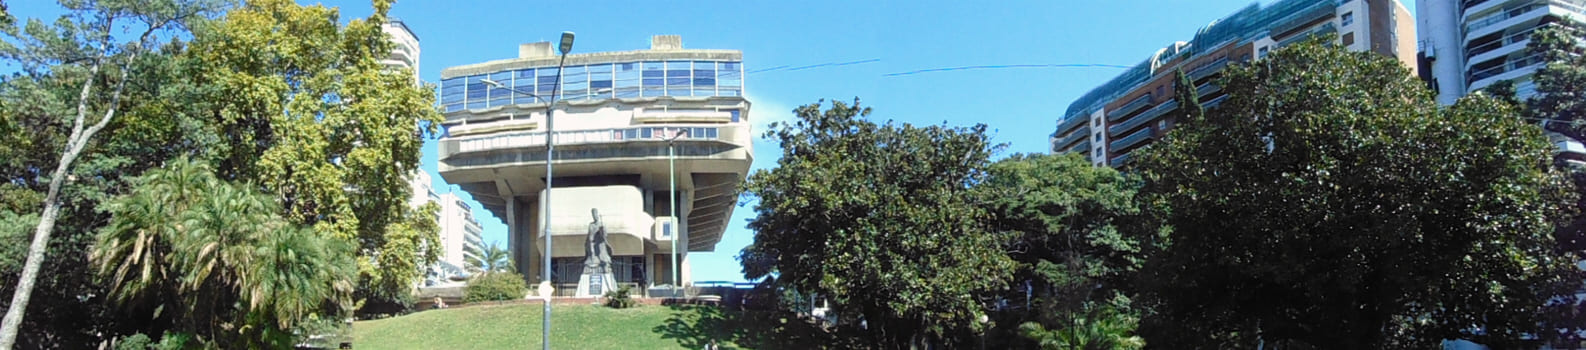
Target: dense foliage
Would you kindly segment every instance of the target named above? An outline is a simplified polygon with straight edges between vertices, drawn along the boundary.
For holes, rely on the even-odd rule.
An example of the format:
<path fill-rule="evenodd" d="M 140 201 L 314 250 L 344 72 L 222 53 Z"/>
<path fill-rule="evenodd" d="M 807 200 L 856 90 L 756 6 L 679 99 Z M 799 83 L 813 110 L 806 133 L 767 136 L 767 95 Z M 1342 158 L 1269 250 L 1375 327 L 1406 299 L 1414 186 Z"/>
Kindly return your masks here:
<path fill-rule="evenodd" d="M 150 320 L 154 309 L 167 316 L 176 310 L 156 308 L 160 300 L 110 309 L 108 287 L 95 282 L 88 259 L 94 236 L 112 221 L 106 203 L 134 189 L 129 179 L 184 155 L 210 167 L 217 178 L 267 195 L 279 219 L 320 239 L 347 241 L 356 258 L 355 301 L 373 303 L 403 300 L 437 253 L 432 207 L 408 208 L 406 176 L 417 166 L 423 136 L 432 136 L 439 118 L 431 88 L 416 84 L 410 71 L 384 69 L 378 62 L 392 46 L 380 28 L 391 2 L 374 0 L 372 17 L 342 23 L 334 8 L 299 6 L 289 1 L 249 1 L 216 18 L 215 1 L 67 1 L 67 14 L 58 21 L 26 20 L 24 26 L 4 26 L 3 58 L 23 68 L 0 79 L 0 145 L 0 227 L 0 279 L 20 281 L 29 239 L 45 242 L 34 295 L 21 328 L 20 347 L 84 348 L 117 334 L 162 334 Z M 169 19 L 172 12 L 185 14 L 147 39 L 104 28 L 147 19 Z M 47 210 L 52 181 L 60 180 L 55 237 L 33 234 Z M 74 125 L 90 124 L 107 120 L 98 136 L 75 141 Z M 61 151 L 76 145 L 82 151 L 69 168 L 62 167 Z M 20 285 L 0 282 L 0 291 L 10 296 Z M 318 312 L 335 312 L 335 308 L 304 306 Z M 113 106 L 115 118 L 102 118 Z"/>
<path fill-rule="evenodd" d="M 130 194 L 112 200 L 105 206 L 112 216 L 111 223 L 98 234 L 91 256 L 95 271 L 109 287 L 110 299 L 120 305 L 153 315 L 146 325 L 196 335 L 199 341 L 242 347 L 291 347 L 297 325 L 315 315 L 338 315 L 350 308 L 355 272 L 350 243 L 281 220 L 275 201 L 251 188 L 218 180 L 208 166 L 182 157 L 137 179 Z"/>
<path fill-rule="evenodd" d="M 1008 234 L 1007 254 L 1020 264 L 1015 276 L 1030 283 L 1030 289 L 1016 288 L 1003 295 L 1008 300 L 1024 300 L 1026 292 L 1030 292 L 1029 309 L 1022 313 L 1022 324 L 1007 325 L 1010 331 L 1017 325 L 1019 332 L 1040 347 L 1055 346 L 1065 349 L 1127 348 L 1143 346 L 1144 342 L 1132 334 L 1138 317 L 1129 300 L 1127 286 L 1144 259 L 1140 240 L 1127 234 L 1121 227 L 1132 227 L 1140 213 L 1134 201 L 1139 182 L 1110 168 L 1092 166 L 1081 154 L 1070 153 L 1059 155 L 1014 155 L 990 165 L 986 182 L 978 185 L 990 212 L 992 227 Z"/>
<path fill-rule="evenodd" d="M 472 278 L 465 288 L 464 302 L 517 300 L 523 299 L 528 294 L 528 287 L 522 275 L 515 273 L 492 273 L 479 275 Z"/>
<path fill-rule="evenodd" d="M 947 338 L 986 326 L 978 321 L 986 313 L 979 296 L 1004 287 L 1015 265 L 1001 249 L 1002 237 L 986 228 L 987 212 L 975 201 L 970 187 L 981 180 L 993 146 L 988 142 L 983 125 L 961 128 L 872 122 L 866 119 L 871 110 L 855 101 L 852 105 L 834 101 L 822 112 L 820 103 L 798 107 L 793 122 L 772 124 L 765 135 L 781 145 L 783 152 L 775 168 L 753 172 L 744 188 L 759 201 L 747 227 L 755 231 L 755 242 L 742 253 L 748 278 L 758 279 L 775 273 L 778 285 L 823 296 L 865 321 L 865 334 L 881 346 L 901 346 L 930 337 Z"/>
<path fill-rule="evenodd" d="M 1577 287 L 1584 276 L 1573 265 L 1576 257 L 1556 249 L 1552 233 L 1569 197 L 1562 175 L 1550 168 L 1551 148 L 1539 129 L 1525 123 L 1506 105 L 1484 97 L 1468 97 L 1452 107 L 1439 108 L 1421 82 L 1415 81 L 1397 61 L 1370 53 L 1347 52 L 1315 41 L 1282 48 L 1263 60 L 1225 70 L 1219 83 L 1229 98 L 1199 120 L 1182 124 L 1138 158 L 1146 180 L 1144 201 L 1167 208 L 1164 220 L 1173 229 L 1140 278 L 1156 310 L 1145 322 L 1151 341 L 1201 348 L 1254 348 L 1256 344 L 1343 348 L 1419 348 L 1448 339 L 1468 339 L 1499 347 L 1516 345 L 1527 334 L 1536 334 L 1547 299 Z"/>

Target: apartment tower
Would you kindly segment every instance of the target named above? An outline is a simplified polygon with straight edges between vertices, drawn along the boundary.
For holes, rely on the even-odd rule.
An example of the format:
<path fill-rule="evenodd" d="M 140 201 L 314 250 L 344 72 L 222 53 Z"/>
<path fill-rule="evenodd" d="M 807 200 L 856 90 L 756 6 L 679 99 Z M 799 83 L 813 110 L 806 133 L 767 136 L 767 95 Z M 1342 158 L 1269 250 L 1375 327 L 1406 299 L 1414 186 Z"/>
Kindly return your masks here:
<path fill-rule="evenodd" d="M 1173 96 L 1175 71 L 1181 69 L 1193 80 L 1203 105 L 1209 108 L 1218 105 L 1224 97 L 1220 88 L 1212 83 L 1221 70 L 1231 64 L 1239 64 L 1263 57 L 1275 49 L 1319 35 L 1337 34 L 1337 45 L 1355 51 L 1369 51 L 1400 60 L 1409 68 L 1415 65 L 1413 20 L 1406 8 L 1394 0 L 1279 0 L 1266 5 L 1253 4 L 1201 28 L 1190 41 L 1176 42 L 1154 52 L 1145 60 L 1104 84 L 1089 91 L 1069 106 L 1050 139 L 1052 153 L 1081 152 L 1096 166 L 1120 166 L 1127 163 L 1131 152 L 1165 135 L 1175 122 L 1172 112 L 1178 108 Z"/>

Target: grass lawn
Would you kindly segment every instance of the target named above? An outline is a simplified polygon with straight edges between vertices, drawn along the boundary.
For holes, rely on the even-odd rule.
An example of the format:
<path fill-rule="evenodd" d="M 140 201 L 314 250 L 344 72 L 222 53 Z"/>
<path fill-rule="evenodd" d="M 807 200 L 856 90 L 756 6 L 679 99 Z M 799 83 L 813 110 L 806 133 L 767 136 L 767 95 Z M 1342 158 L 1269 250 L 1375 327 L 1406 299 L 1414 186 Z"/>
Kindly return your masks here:
<path fill-rule="evenodd" d="M 621 310 L 598 306 L 560 306 L 553 306 L 551 340 L 554 349 L 700 349 L 713 338 L 722 349 L 810 349 L 833 346 L 830 336 L 799 321 L 752 312 L 728 311 L 713 307 L 685 306 L 644 306 Z M 512 349 L 537 348 L 541 342 L 542 305 L 533 303 L 467 307 L 425 311 L 398 317 L 353 323 L 354 349 Z"/>

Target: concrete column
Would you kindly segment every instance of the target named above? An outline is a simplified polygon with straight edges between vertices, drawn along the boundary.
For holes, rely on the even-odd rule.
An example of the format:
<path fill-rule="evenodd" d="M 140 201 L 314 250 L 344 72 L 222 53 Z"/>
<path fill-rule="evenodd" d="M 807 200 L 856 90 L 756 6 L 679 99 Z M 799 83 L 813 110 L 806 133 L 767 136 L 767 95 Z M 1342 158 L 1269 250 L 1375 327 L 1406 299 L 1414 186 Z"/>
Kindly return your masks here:
<path fill-rule="evenodd" d="M 536 201 L 526 201 L 519 206 L 519 211 L 516 215 L 521 218 L 517 229 L 522 235 L 520 239 L 523 249 L 530 253 L 525 255 L 525 260 L 519 264 L 519 271 L 532 283 L 537 283 L 543 279 L 543 255 L 539 251 L 543 243 L 538 237 L 538 219 L 527 219 L 531 218 L 538 218 L 539 206 Z"/>
<path fill-rule="evenodd" d="M 689 229 L 688 213 L 685 211 L 693 209 L 689 206 L 679 205 L 678 216 L 679 235 L 678 246 L 678 255 L 680 278 L 679 284 L 685 286 L 692 285 L 691 270 L 688 255 L 688 247 L 691 233 Z M 687 196 L 692 191 L 687 191 L 679 190 L 678 198 L 680 202 L 687 202 L 684 198 L 692 198 Z"/>
<path fill-rule="evenodd" d="M 505 200 L 506 225 L 508 230 L 507 238 L 509 242 L 507 246 L 510 252 L 510 258 L 515 266 L 521 266 L 523 257 L 529 253 L 528 251 L 521 249 L 521 243 L 519 227 L 518 223 L 520 218 L 516 215 L 517 209 L 517 202 L 512 198 L 508 196 Z"/>

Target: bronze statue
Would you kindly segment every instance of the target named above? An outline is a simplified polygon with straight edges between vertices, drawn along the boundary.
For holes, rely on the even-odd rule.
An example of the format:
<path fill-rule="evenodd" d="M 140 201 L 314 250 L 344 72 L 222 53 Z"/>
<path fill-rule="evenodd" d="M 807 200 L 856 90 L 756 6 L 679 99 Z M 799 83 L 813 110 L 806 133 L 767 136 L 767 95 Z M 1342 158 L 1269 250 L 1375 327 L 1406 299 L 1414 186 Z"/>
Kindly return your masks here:
<path fill-rule="evenodd" d="M 586 238 L 586 257 L 583 274 L 590 275 L 605 275 L 611 273 L 611 249 L 607 241 L 607 235 L 598 210 L 591 208 L 593 220 L 588 227 L 588 234 Z"/>

